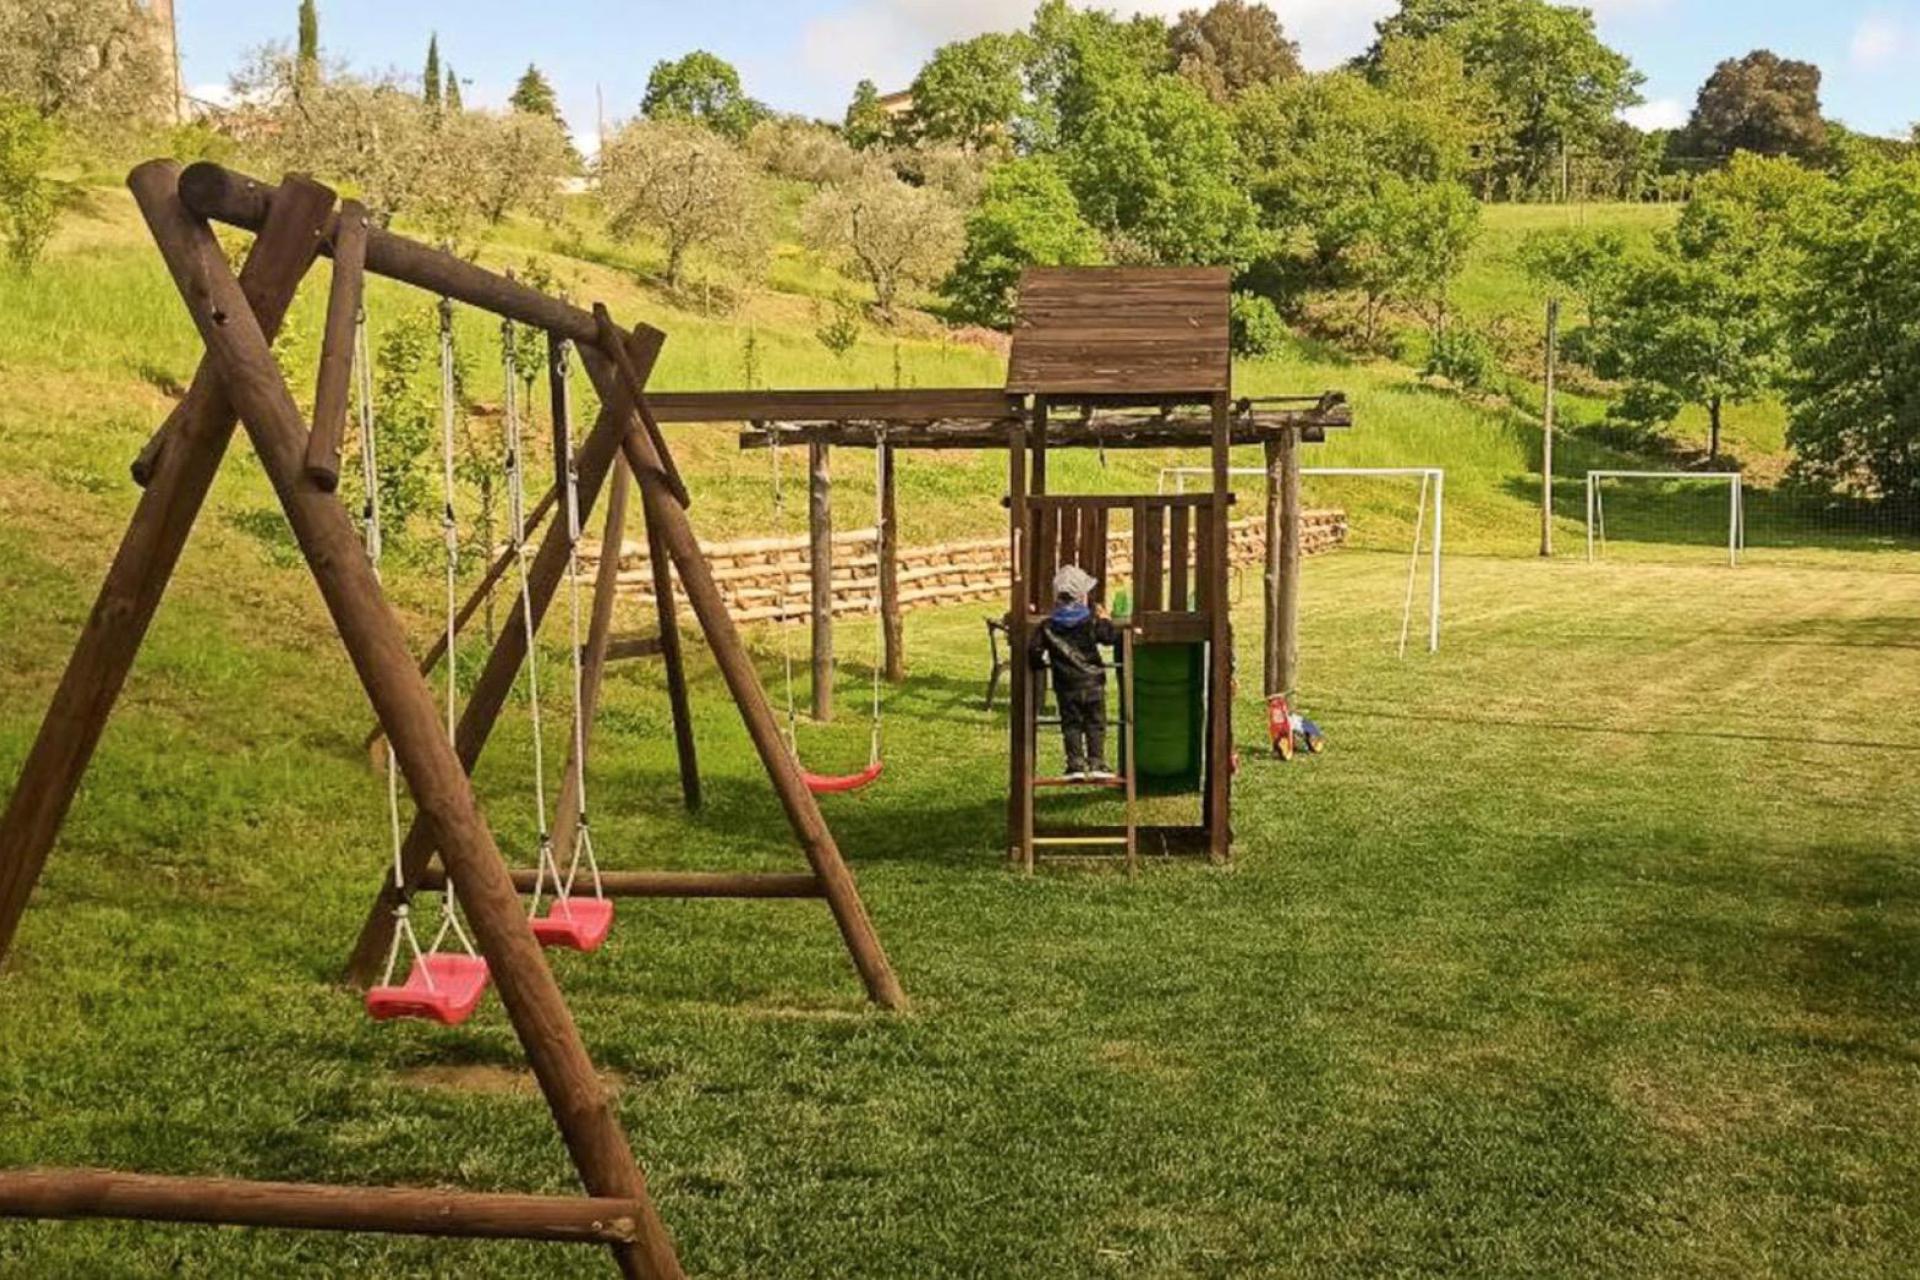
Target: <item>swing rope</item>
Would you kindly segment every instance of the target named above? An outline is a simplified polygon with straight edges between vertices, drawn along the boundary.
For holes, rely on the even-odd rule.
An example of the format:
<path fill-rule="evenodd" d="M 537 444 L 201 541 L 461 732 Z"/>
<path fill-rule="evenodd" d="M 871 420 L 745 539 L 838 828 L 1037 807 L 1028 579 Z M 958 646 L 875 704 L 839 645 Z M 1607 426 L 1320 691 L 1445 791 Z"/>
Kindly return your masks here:
<path fill-rule="evenodd" d="M 421 963 L 427 955 L 438 952 L 450 934 L 456 936 L 470 956 L 475 949 L 458 917 L 453 885 L 449 878 L 443 902 L 443 924 L 430 945 L 423 948 L 411 918 L 404 873 L 399 771 L 394 747 L 388 740 L 385 751 L 386 799 L 394 883 L 397 895 L 394 911 L 395 926 L 380 985 L 391 986 L 403 949 L 430 992 L 437 989 L 430 966 Z M 356 315 L 354 338 L 356 417 L 360 435 L 360 460 L 365 498 L 362 515 L 365 547 L 375 578 L 379 580 L 384 544 L 381 521 L 376 418 L 366 320 L 363 307 Z M 443 389 L 450 364 L 443 355 Z"/>
<path fill-rule="evenodd" d="M 523 448 L 517 389 L 516 325 L 510 318 L 502 321 L 503 419 L 510 547 L 517 569 L 527 677 L 527 693 L 532 736 L 532 760 L 534 811 L 538 852 L 536 883 L 528 914 L 536 914 L 549 870 L 557 888 L 563 881 L 556 863 L 546 816 L 543 726 L 539 695 L 539 657 L 536 628 L 532 613 L 528 550 L 524 530 L 525 506 Z"/>
<path fill-rule="evenodd" d="M 557 895 L 562 902 L 570 898 L 583 859 L 588 869 L 596 898 L 604 898 L 604 890 L 589 828 L 587 802 L 583 644 L 579 558 L 582 530 L 579 503 L 579 470 L 571 436 L 571 414 L 565 410 L 570 398 L 571 344 L 563 339 L 557 343 L 560 405 L 556 406 L 559 429 L 556 445 L 562 452 L 565 464 L 565 508 L 568 538 L 567 584 L 570 618 L 570 646 L 573 689 L 572 745 L 577 803 L 575 837 L 565 878 Z M 619 555 L 618 546 L 602 549 L 602 555 Z"/>
<path fill-rule="evenodd" d="M 797 741 L 797 709 L 794 688 L 792 641 L 788 620 L 789 596 L 785 574 L 781 577 L 777 624 L 780 629 L 787 715 L 786 735 L 790 751 L 806 785 L 816 793 L 839 793 L 862 789 L 877 779 L 883 768 L 882 670 L 886 639 L 884 611 L 875 600 L 875 653 L 871 671 L 869 757 L 865 771 L 848 775 L 825 775 L 809 772 L 800 760 Z M 885 438 L 883 428 L 876 436 L 874 481 L 876 561 L 884 534 L 884 458 Z M 779 428 L 769 423 L 768 436 L 776 530 L 785 527 L 785 505 L 781 481 Z"/>

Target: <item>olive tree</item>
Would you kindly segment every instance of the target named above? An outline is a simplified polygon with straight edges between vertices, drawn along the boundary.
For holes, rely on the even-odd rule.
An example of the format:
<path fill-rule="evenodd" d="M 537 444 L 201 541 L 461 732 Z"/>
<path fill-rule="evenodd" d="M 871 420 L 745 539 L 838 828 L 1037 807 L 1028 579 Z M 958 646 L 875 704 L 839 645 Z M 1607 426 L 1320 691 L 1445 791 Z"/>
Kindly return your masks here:
<path fill-rule="evenodd" d="M 964 240 L 959 212 L 947 196 L 933 188 L 909 186 L 884 168 L 873 167 L 853 181 L 831 186 L 817 194 L 804 212 L 803 227 L 806 243 L 873 287 L 876 310 L 882 318 L 892 319 L 901 289 L 931 286 L 948 274 Z"/>
<path fill-rule="evenodd" d="M 741 149 L 712 129 L 683 121 L 636 120 L 604 142 L 597 163 L 597 184 L 611 231 L 623 237 L 642 231 L 658 237 L 666 247 L 665 282 L 669 288 L 679 288 L 690 252 L 699 251 L 726 258 L 739 265 L 751 265 L 755 254 L 764 255 L 764 212 L 753 165 Z"/>

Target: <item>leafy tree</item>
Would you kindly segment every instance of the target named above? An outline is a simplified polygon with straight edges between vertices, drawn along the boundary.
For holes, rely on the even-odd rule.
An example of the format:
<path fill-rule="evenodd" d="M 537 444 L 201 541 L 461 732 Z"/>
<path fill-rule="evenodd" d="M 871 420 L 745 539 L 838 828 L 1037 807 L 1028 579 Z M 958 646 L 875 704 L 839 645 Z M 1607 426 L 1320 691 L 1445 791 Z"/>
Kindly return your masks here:
<path fill-rule="evenodd" d="M 1789 414 L 1788 440 L 1805 475 L 1878 499 L 1901 512 L 1910 526 L 1920 517 L 1920 160 L 1910 156 L 1895 160 L 1873 159 L 1854 165 L 1804 208 L 1801 218 L 1803 265 L 1788 304 L 1796 318 L 1788 333 L 1789 372 L 1783 383 Z"/>
<path fill-rule="evenodd" d="M 1601 371 L 1628 381 L 1628 393 L 1613 416 L 1652 425 L 1668 421 L 1686 404 L 1703 405 L 1709 417 L 1709 457 L 1718 458 L 1725 405 L 1751 400 L 1767 388 L 1777 374 L 1789 315 L 1787 290 L 1798 266 L 1793 228 L 1824 179 L 1792 162 L 1741 155 L 1726 170 L 1703 179 L 1675 231 L 1659 241 L 1655 255 L 1626 273 L 1615 297 L 1608 301 L 1601 330 Z"/>
<path fill-rule="evenodd" d="M 436 107 L 441 106 L 443 81 L 440 56 L 437 43 L 437 33 L 433 33 L 430 38 L 422 80 L 423 88 L 423 99 L 428 105 Z"/>
<path fill-rule="evenodd" d="M 70 117 L 115 123 L 153 118 L 172 103 L 173 78 L 151 30 L 146 9 L 123 0 L 0 0 L 0 94 L 24 103 L 42 117 L 57 120 Z"/>
<path fill-rule="evenodd" d="M 558 118 L 515 110 L 500 113 L 467 113 L 463 122 L 481 135 L 476 140 L 471 195 L 480 216 L 490 225 L 500 224 L 508 213 L 519 210 L 551 221 L 560 211 L 560 183 L 580 171 L 580 159 Z"/>
<path fill-rule="evenodd" d="M 1145 15 L 1123 20 L 1102 9 L 1076 9 L 1065 0 L 1041 0 L 1028 31 L 1027 106 L 1017 128 L 1018 140 L 1025 151 L 1055 151 L 1076 136 L 1102 85 L 1164 74 L 1173 70 L 1164 21 Z"/>
<path fill-rule="evenodd" d="M 319 38 L 317 10 L 315 0 L 301 0 L 298 11 L 297 32 L 297 51 L 298 83 L 302 86 L 308 86 L 317 81 L 319 74 Z"/>
<path fill-rule="evenodd" d="M 1701 89 L 1688 124 L 1678 144 L 1688 155 L 1723 160 L 1742 150 L 1764 155 L 1788 155 L 1808 160 L 1825 148 L 1827 129 L 1820 104 L 1821 70 L 1812 63 L 1786 59 L 1764 49 L 1721 62 Z"/>
<path fill-rule="evenodd" d="M 1376 41 L 1358 62 L 1367 70 L 1378 70 L 1386 47 L 1396 41 L 1421 41 L 1451 35 L 1468 24 L 1492 16 L 1502 0 L 1401 0 L 1399 10 L 1376 23 Z"/>
<path fill-rule="evenodd" d="M 1587 326 L 1597 326 L 1603 321 L 1607 302 L 1618 288 L 1628 269 L 1626 237 L 1618 228 L 1602 227 L 1557 228 L 1532 234 L 1521 244 L 1520 261 L 1530 278 L 1540 284 L 1566 292 L 1581 301 Z"/>
<path fill-rule="evenodd" d="M 1177 72 L 1195 82 L 1217 103 L 1229 103 L 1254 86 L 1301 75 L 1298 45 L 1286 37 L 1279 19 L 1268 5 L 1246 0 L 1217 0 L 1208 10 L 1184 10 L 1169 32 L 1169 48 Z"/>
<path fill-rule="evenodd" d="M 1450 291 L 1478 234 L 1479 205 L 1463 187 L 1449 183 L 1414 183 L 1392 175 L 1383 181 L 1373 198 L 1344 206 L 1331 218 L 1342 282 L 1358 291 L 1363 301 L 1364 337 L 1369 346 L 1377 341 L 1382 313 L 1389 304 L 1403 303 L 1420 315 L 1436 338 L 1444 332 L 1450 311 Z"/>
<path fill-rule="evenodd" d="M 892 117 L 881 104 L 877 87 L 871 79 L 862 79 L 858 84 L 844 117 L 842 135 L 849 146 L 857 150 L 863 150 L 884 144 L 890 137 L 893 127 Z"/>
<path fill-rule="evenodd" d="M 452 112 L 458 112 L 463 110 L 459 78 L 450 63 L 446 68 L 445 86 L 443 100 L 446 109 Z"/>
<path fill-rule="evenodd" d="M 1600 41 L 1590 9 L 1563 7 L 1544 0 L 1402 0 L 1401 10 L 1378 24 L 1379 39 L 1361 62 L 1376 77 L 1394 40 L 1445 40 L 1460 51 L 1470 76 L 1490 93 L 1503 126 L 1502 176 L 1513 194 L 1540 193 L 1565 153 L 1593 146 L 1620 110 L 1639 102 L 1640 75 L 1626 58 Z"/>
<path fill-rule="evenodd" d="M 755 253 L 764 256 L 764 214 L 754 171 L 741 150 L 713 130 L 682 119 L 636 121 L 625 126 L 603 145 L 598 164 L 598 183 L 612 232 L 623 237 L 644 230 L 662 239 L 667 250 L 665 282 L 672 289 L 680 286 L 690 251 L 713 254 L 739 265 L 752 265 Z"/>
<path fill-rule="evenodd" d="M 754 124 L 768 115 L 767 108 L 745 95 L 738 72 L 730 63 L 705 50 L 695 50 L 677 60 L 661 60 L 651 69 L 640 110 L 649 119 L 663 121 L 690 121 L 702 124 L 734 140 L 743 140 Z"/>
<path fill-rule="evenodd" d="M 1085 110 L 1062 154 L 1062 167 L 1085 219 L 1125 247 L 1126 256 L 1162 263 L 1247 265 L 1261 247 L 1256 210 L 1241 182 L 1242 161 L 1228 117 L 1189 81 L 1170 75 L 1108 77 L 1091 86 Z"/>
<path fill-rule="evenodd" d="M 1238 105 L 1235 119 L 1249 175 L 1247 187 L 1259 206 L 1272 248 L 1253 275 L 1267 290 L 1296 299 L 1308 289 L 1359 287 L 1367 300 L 1366 321 L 1370 341 L 1384 305 L 1409 293 L 1401 274 L 1406 263 L 1384 253 L 1389 224 L 1418 204 L 1430 213 L 1463 211 L 1461 180 L 1475 153 L 1474 95 L 1463 79 L 1458 57 L 1429 42 L 1404 48 L 1413 54 L 1394 75 L 1406 77 L 1407 89 L 1383 88 L 1350 71 L 1305 77 L 1252 90 Z M 1456 194 L 1425 195 L 1437 187 Z M 1425 93 L 1412 91 L 1415 83 L 1427 85 Z"/>
<path fill-rule="evenodd" d="M 1082 217 L 1072 191 L 1050 157 L 1032 156 L 1014 159 L 995 168 L 988 177 L 978 205 L 966 220 L 965 246 L 958 263 L 940 287 L 955 319 L 1003 329 L 1012 325 L 1014 296 L 1021 271 L 1031 265 L 1086 265 L 1103 259 L 1101 237 Z"/>
<path fill-rule="evenodd" d="M 851 182 L 826 188 L 812 199 L 803 216 L 803 232 L 809 245 L 845 267 L 874 288 L 876 310 L 881 318 L 891 320 L 902 288 L 933 285 L 948 273 L 961 246 L 962 232 L 958 212 L 943 192 L 904 184 L 886 170 L 875 167 Z"/>
<path fill-rule="evenodd" d="M 4 239 L 7 256 L 13 267 L 23 275 L 32 271 L 55 227 L 58 211 L 52 186 L 43 174 L 51 161 L 57 131 L 52 123 L 28 104 L 0 96 L 0 239 Z"/>
<path fill-rule="evenodd" d="M 516 208 L 544 216 L 554 211 L 560 181 L 578 164 L 557 122 L 513 112 L 458 111 L 429 105 L 396 76 L 369 80 L 339 70 L 304 89 L 297 56 L 281 49 L 266 51 L 234 80 L 239 102 L 226 127 L 237 140 L 286 169 L 299 169 L 354 188 L 376 219 L 385 224 L 400 216 L 414 221 L 437 237 L 454 238 L 485 228 Z"/>
<path fill-rule="evenodd" d="M 519 79 L 509 101 L 511 108 L 522 113 L 562 121 L 553 87 L 544 74 L 532 62 Z"/>
<path fill-rule="evenodd" d="M 917 140 L 935 143 L 951 143 L 975 149 L 1003 146 L 1010 141 L 1013 124 L 1022 107 L 1023 70 L 1028 58 L 1028 40 L 1023 34 L 991 33 L 941 46 L 917 75 L 911 87 L 913 102 L 910 125 Z"/>
<path fill-rule="evenodd" d="M 782 116 L 762 121 L 751 130 L 745 142 L 746 153 L 769 173 L 815 185 L 846 180 L 856 175 L 862 167 L 862 158 L 845 140 L 843 134 L 824 124 L 791 116 Z"/>

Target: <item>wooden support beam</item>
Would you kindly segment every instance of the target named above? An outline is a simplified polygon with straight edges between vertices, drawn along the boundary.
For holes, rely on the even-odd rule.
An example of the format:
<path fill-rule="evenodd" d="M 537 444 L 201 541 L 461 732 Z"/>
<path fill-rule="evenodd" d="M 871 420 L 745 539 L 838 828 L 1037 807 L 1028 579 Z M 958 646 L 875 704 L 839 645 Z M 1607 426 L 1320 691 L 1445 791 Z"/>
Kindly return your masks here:
<path fill-rule="evenodd" d="M 521 603 L 518 598 L 459 714 L 455 746 L 463 766 L 470 772 L 484 748 L 526 658 L 526 628 L 521 618 Z M 619 447 L 619 439 L 629 415 L 623 390 L 616 399 L 603 399 L 601 414 L 577 453 L 577 498 L 582 520 L 592 511 Z M 393 909 L 405 897 L 387 873 L 383 878 L 346 968 L 346 981 L 361 988 L 370 985 L 381 971 L 393 932 Z M 566 569 L 569 539 L 565 519 L 551 522 L 528 570 L 527 596 L 533 607 L 536 634 Z M 434 855 L 436 835 L 424 814 L 416 816 L 403 842 L 401 861 L 408 887 L 412 885 Z M 636 338 L 635 364 L 650 372 L 665 337 L 657 330 L 645 329 Z M 607 380 L 600 388 L 603 396 L 613 395 L 617 385 L 595 346 L 579 348 L 591 376 L 598 364 Z"/>
<path fill-rule="evenodd" d="M 316 380 L 314 419 L 305 454 L 305 473 L 323 491 L 334 492 L 340 477 L 340 451 L 349 407 L 358 320 L 362 304 L 366 239 L 369 225 L 366 209 L 354 200 L 343 201 L 335 226 L 332 275 Z"/>
<path fill-rule="evenodd" d="M 888 418 L 869 421 L 847 420 L 814 423 L 785 421 L 776 429 L 755 428 L 738 432 L 738 447 L 748 450 L 769 448 L 769 436 L 778 434 L 783 446 L 817 442 L 847 448 L 876 448 L 882 439 L 898 450 L 996 450 L 1006 447 L 1006 419 L 964 419 L 903 423 Z M 1054 448 L 1103 448 L 1109 450 L 1205 448 L 1211 443 L 1210 419 L 1186 414 L 1165 419 L 1104 410 L 1084 419 L 1061 417 L 1051 424 L 1049 445 Z M 1256 409 L 1234 416 L 1232 434 L 1235 446 L 1256 446 L 1290 431 L 1307 432 L 1309 438 L 1352 425 L 1351 412 L 1343 401 L 1328 408 Z"/>
<path fill-rule="evenodd" d="M 0 825 L 0 959 L 5 957 L 23 912 L 230 442 L 237 418 L 212 356 L 203 357 L 187 394 L 153 438 L 151 473 L 26 759 Z M 265 224 L 242 269 L 240 287 L 264 334 L 274 334 L 313 258 L 334 197 L 332 191 L 302 178 L 290 178 L 275 200 L 274 216 Z"/>
<path fill-rule="evenodd" d="M 830 721 L 833 715 L 834 653 L 833 621 L 831 467 L 829 447 L 822 444 L 809 445 L 809 569 L 811 593 L 811 632 L 812 718 L 818 722 Z"/>
<path fill-rule="evenodd" d="M 897 452 L 883 442 L 878 451 L 876 474 L 880 490 L 878 504 L 880 521 L 877 538 L 879 593 L 884 655 L 884 676 L 890 682 L 898 684 L 905 680 L 904 639 L 900 592 L 896 470 Z"/>
<path fill-rule="evenodd" d="M 748 873 L 673 871 L 601 871 L 601 887 L 609 898 L 749 898 L 754 899 L 825 898 L 826 889 L 819 877 L 810 873 Z M 511 871 L 514 884 L 521 892 L 533 892 L 538 876 L 537 868 L 518 868 Z M 423 874 L 420 887 L 425 891 L 445 888 L 445 872 L 433 867 Z"/>
<path fill-rule="evenodd" d="M 571 1243 L 633 1245 L 640 1239 L 639 1205 L 622 1199 L 464 1192 L 405 1188 L 351 1187 L 199 1177 L 161 1176 L 78 1169 L 0 1170 L 0 1217 L 52 1219 L 109 1219 Z"/>
<path fill-rule="evenodd" d="M 700 810 L 703 800 L 681 636 L 675 602 L 671 557 L 660 535 L 660 514 L 647 502 L 643 492 L 643 504 L 654 585 L 659 651 L 663 657 L 684 805 L 690 811 Z M 609 583 L 610 597 L 615 584 Z"/>
<path fill-rule="evenodd" d="M 691 498 L 658 424 L 647 405 L 644 390 L 646 379 L 636 368 L 626 351 L 626 342 L 603 304 L 595 303 L 594 315 L 599 334 L 600 349 L 610 359 L 643 428 L 648 434 L 664 469 L 662 477 L 668 491 L 682 508 L 691 506 Z"/>
<path fill-rule="evenodd" d="M 866 912 L 854 880 L 785 739 L 751 660 L 684 509 L 666 500 L 653 438 L 644 431 L 628 430 L 620 442 L 657 520 L 660 539 L 673 561 L 689 605 L 708 640 L 709 647 L 814 874 L 821 880 L 829 906 L 871 1000 L 885 1008 L 904 1009 L 908 1001 Z"/>
<path fill-rule="evenodd" d="M 1026 426 L 1016 422 L 1007 428 L 1008 470 L 1008 503 L 1010 515 L 1010 599 L 1008 616 L 1009 730 L 1008 840 L 1009 860 L 1030 874 L 1032 870 L 1033 800 L 1031 785 L 1034 776 L 1035 720 L 1035 675 L 1028 660 L 1029 624 L 1028 541 L 1030 512 L 1027 497 L 1025 442 Z M 1037 417 L 1045 414 L 1044 401 L 1037 400 L 1033 413 Z"/>
<path fill-rule="evenodd" d="M 1285 437 L 1276 445 L 1274 462 L 1269 463 L 1269 484 L 1278 490 L 1269 500 L 1276 509 L 1270 523 L 1277 523 L 1278 541 L 1270 553 L 1274 569 L 1273 596 L 1273 629 L 1268 638 L 1271 669 L 1267 692 L 1292 695 L 1297 688 L 1299 656 L 1299 605 L 1304 555 L 1300 449 L 1294 437 Z"/>
<path fill-rule="evenodd" d="M 302 476 L 306 430 L 262 331 L 207 224 L 191 215 L 179 197 L 179 172 L 169 162 L 151 162 L 135 170 L 128 183 L 271 481 L 363 686 L 376 709 L 420 814 L 433 825 L 450 872 L 460 883 L 469 926 L 570 1153 L 590 1194 L 634 1202 L 637 1241 L 613 1246 L 614 1257 L 627 1276 L 678 1279 L 683 1273 L 627 1140 L 538 943 L 472 791 L 464 765 L 445 735 L 434 693 L 419 673 L 346 510 Z"/>
<path fill-rule="evenodd" d="M 630 635 L 610 638 L 607 646 L 606 659 L 608 663 L 660 656 L 663 650 L 661 638 L 657 635 Z"/>
<path fill-rule="evenodd" d="M 366 270 L 558 335 L 582 345 L 598 342 L 599 328 L 592 314 L 464 259 L 381 228 L 369 228 L 366 249 Z M 189 209 L 199 217 L 257 232 L 265 223 L 275 197 L 274 187 L 218 165 L 204 162 L 189 166 L 180 176 L 180 196 Z M 320 252 L 330 252 L 335 233 L 330 222 L 321 233 Z"/>
<path fill-rule="evenodd" d="M 1229 396 L 1223 391 L 1213 399 L 1212 490 L 1217 499 L 1208 516 L 1208 564 L 1204 580 L 1203 605 L 1211 619 L 1210 668 L 1208 711 L 1209 739 L 1206 776 L 1206 812 L 1209 835 L 1209 859 L 1224 864 L 1231 856 L 1230 796 L 1232 775 L 1232 629 L 1229 586 L 1230 560 L 1229 517 L 1231 425 Z"/>

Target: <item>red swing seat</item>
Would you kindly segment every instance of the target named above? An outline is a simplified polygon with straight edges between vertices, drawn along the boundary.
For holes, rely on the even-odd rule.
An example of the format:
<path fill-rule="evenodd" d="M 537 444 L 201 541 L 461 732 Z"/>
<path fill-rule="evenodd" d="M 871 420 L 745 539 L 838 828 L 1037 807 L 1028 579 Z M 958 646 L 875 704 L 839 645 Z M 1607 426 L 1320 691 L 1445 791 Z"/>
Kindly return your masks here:
<path fill-rule="evenodd" d="M 457 952 L 419 955 L 402 985 L 378 986 L 366 991 L 365 1008 L 376 1021 L 406 1018 L 429 1020 L 448 1026 L 456 1026 L 468 1019 L 480 1003 L 489 979 L 487 962 L 483 957 Z"/>
<path fill-rule="evenodd" d="M 801 774 L 805 784 L 813 794 L 835 794 L 859 791 L 877 780 L 883 774 L 883 762 L 876 760 L 860 773 L 840 776 L 815 774 L 802 768 Z"/>
<path fill-rule="evenodd" d="M 546 914 L 531 919 L 530 924 L 536 938 L 544 947 L 562 947 L 584 952 L 596 951 L 605 941 L 612 925 L 615 904 L 612 899 L 582 896 L 558 899 L 551 904 Z"/>

